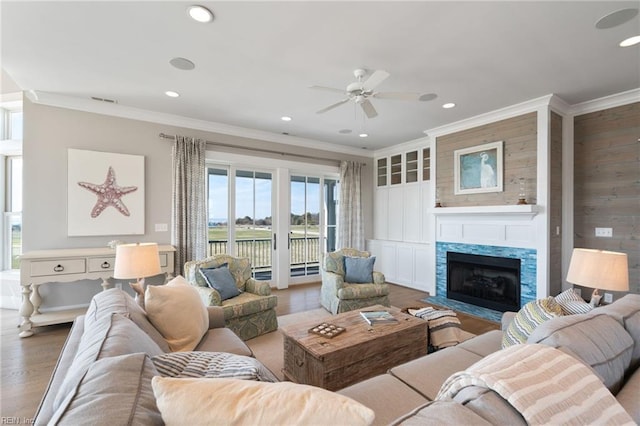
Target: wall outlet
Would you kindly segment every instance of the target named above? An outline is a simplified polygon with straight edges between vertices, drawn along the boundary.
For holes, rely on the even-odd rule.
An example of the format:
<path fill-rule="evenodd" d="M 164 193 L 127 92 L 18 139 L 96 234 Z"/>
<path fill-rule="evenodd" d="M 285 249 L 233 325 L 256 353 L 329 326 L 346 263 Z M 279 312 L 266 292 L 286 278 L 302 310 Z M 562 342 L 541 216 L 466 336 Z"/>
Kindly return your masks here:
<path fill-rule="evenodd" d="M 609 304 L 613 302 L 613 294 L 611 293 L 604 293 L 604 295 L 603 299 L 604 303 L 605 303 Z"/>
<path fill-rule="evenodd" d="M 115 283 L 115 288 L 122 290 L 122 283 L 118 282 L 119 283 Z"/>
<path fill-rule="evenodd" d="M 595 228 L 595 236 L 598 237 L 609 237 L 609 238 L 613 236 L 613 232 L 612 228 Z"/>
<path fill-rule="evenodd" d="M 159 223 L 161 224 L 155 224 L 155 232 L 167 232 L 168 230 L 168 224 L 164 223 Z"/>

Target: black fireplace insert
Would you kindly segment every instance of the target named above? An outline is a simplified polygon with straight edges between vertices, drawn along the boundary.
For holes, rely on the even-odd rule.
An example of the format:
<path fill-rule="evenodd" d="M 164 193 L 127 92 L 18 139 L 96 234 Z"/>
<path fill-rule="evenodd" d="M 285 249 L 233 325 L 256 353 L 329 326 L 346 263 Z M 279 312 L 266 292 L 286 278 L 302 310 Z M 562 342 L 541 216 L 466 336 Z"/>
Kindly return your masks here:
<path fill-rule="evenodd" d="M 520 273 L 521 263 L 519 259 L 452 252 L 447 252 L 447 297 L 452 299 L 503 312 L 508 311 L 518 311 L 520 307 Z"/>

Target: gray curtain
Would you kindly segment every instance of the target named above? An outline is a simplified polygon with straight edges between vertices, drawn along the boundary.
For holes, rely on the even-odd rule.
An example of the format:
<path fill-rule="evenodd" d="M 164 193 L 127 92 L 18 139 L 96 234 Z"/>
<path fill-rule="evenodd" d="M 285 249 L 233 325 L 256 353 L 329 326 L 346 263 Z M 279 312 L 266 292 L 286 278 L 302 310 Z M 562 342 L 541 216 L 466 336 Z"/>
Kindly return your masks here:
<path fill-rule="evenodd" d="M 176 248 L 175 265 L 175 273 L 183 275 L 185 262 L 192 260 L 203 259 L 206 255 L 207 243 L 206 192 L 206 174 L 205 163 L 206 141 L 180 136 L 176 136 L 172 151 L 173 159 L 172 226 L 172 241 Z"/>
<path fill-rule="evenodd" d="M 339 227 L 337 248 L 354 248 L 360 250 L 365 250 L 364 228 L 362 216 L 361 189 L 361 177 L 362 163 L 351 161 L 342 161 L 340 169 L 340 200 L 338 229 Z"/>

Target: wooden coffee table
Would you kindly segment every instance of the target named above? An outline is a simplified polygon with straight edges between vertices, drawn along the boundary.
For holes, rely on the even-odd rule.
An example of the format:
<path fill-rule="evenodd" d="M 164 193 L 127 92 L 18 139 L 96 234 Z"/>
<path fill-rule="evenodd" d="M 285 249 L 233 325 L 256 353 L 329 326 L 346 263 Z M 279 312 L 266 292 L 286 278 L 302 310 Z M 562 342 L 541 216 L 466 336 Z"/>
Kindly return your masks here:
<path fill-rule="evenodd" d="M 398 308 L 375 305 L 361 310 L 387 310 L 399 321 L 392 324 L 368 325 L 357 310 L 341 314 L 327 318 L 325 322 L 346 328 L 346 331 L 332 338 L 328 338 L 312 334 L 308 330 L 322 322 L 317 320 L 306 321 L 293 325 L 283 327 L 284 341 L 284 376 L 293 382 L 317 386 L 329 390 L 336 390 L 385 372 L 392 367 L 427 354 L 427 322 L 423 320 L 401 312 Z"/>

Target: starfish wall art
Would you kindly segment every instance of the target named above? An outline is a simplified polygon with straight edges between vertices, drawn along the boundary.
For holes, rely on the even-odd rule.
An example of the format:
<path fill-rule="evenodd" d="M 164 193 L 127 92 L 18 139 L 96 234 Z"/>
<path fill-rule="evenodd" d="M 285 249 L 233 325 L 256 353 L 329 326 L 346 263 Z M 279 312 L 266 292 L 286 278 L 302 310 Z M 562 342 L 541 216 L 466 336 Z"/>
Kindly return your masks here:
<path fill-rule="evenodd" d="M 68 191 L 67 230 L 69 236 L 126 235 L 144 235 L 145 206 L 144 175 L 144 156 L 73 149 L 68 149 Z"/>
<path fill-rule="evenodd" d="M 97 201 L 91 212 L 91 218 L 97 218 L 107 207 L 112 206 L 116 208 L 119 212 L 125 216 L 130 216 L 130 212 L 122 200 L 123 196 L 137 190 L 137 186 L 132 186 L 122 187 L 117 185 L 115 172 L 113 167 L 109 166 L 105 181 L 101 184 L 94 184 L 86 182 L 78 182 L 78 185 L 97 195 Z"/>

